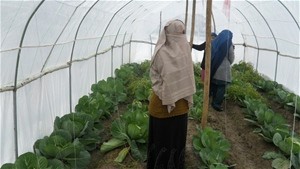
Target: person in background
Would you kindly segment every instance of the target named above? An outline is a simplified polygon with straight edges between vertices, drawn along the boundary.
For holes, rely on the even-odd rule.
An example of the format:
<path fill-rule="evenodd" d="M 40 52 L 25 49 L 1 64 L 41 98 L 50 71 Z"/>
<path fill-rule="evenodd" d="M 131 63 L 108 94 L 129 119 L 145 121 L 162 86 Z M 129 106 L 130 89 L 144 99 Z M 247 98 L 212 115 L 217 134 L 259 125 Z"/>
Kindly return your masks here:
<path fill-rule="evenodd" d="M 206 44 L 206 42 L 201 43 L 203 44 L 197 45 L 193 44 L 191 45 L 193 49 L 195 49 L 199 51 L 201 51 L 205 50 Z M 202 70 L 206 69 L 205 68 L 205 51 L 204 51 L 202 60 L 201 65 Z M 215 32 L 212 32 L 211 35 L 211 40 L 214 40 L 217 35 Z"/>
<path fill-rule="evenodd" d="M 225 92 L 226 86 L 230 83 L 231 83 L 232 78 L 231 73 L 231 65 L 233 62 L 235 57 L 234 50 L 234 46 L 232 42 L 233 33 L 229 30 L 224 30 L 219 33 L 219 35 L 212 41 L 211 66 L 211 86 L 210 84 L 211 89 L 210 89 L 212 96 L 212 102 L 211 104 L 214 109 L 218 111 L 223 111 L 222 103 L 223 103 Z"/>
<path fill-rule="evenodd" d="M 205 71 L 205 52 L 206 42 L 201 43 L 203 44 L 197 45 L 193 44 L 191 45 L 193 49 L 195 49 L 199 51 L 203 51 L 204 50 L 203 56 L 200 67 L 201 67 L 201 79 L 204 83 Z M 214 40 L 217 35 L 215 32 L 212 32 L 211 35 L 211 40 Z M 210 91 L 210 97 L 212 94 L 210 89 Z"/>
<path fill-rule="evenodd" d="M 183 22 L 179 20 L 172 20 L 167 23 L 161 33 L 155 48 L 154 53 L 151 59 L 150 74 L 152 85 L 152 91 L 148 108 L 149 110 L 149 127 L 147 161 L 147 169 L 183 169 L 185 162 L 185 148 L 186 144 L 188 112 L 193 103 L 193 95 L 196 91 L 195 84 L 193 65 L 190 46 L 186 38 L 185 30 L 185 26 Z"/>

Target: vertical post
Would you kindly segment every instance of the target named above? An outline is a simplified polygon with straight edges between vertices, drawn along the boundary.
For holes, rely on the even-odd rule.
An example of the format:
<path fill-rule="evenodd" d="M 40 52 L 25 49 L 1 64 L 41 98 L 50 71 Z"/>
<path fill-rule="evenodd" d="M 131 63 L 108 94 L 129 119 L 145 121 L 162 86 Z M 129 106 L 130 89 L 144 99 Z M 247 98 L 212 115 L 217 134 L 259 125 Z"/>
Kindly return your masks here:
<path fill-rule="evenodd" d="M 97 83 L 97 73 L 98 69 L 97 68 L 97 51 L 95 54 L 95 62 L 94 60 L 95 64 L 95 83 Z"/>
<path fill-rule="evenodd" d="M 131 63 L 131 47 L 132 39 L 132 35 L 131 33 L 131 37 L 129 41 L 129 63 Z"/>
<path fill-rule="evenodd" d="M 123 66 L 124 62 L 124 45 L 126 34 L 127 33 L 126 31 L 123 38 L 122 51 L 122 62 L 121 62 Z"/>
<path fill-rule="evenodd" d="M 159 31 L 159 35 L 160 35 L 162 24 L 162 11 L 160 11 L 160 22 Z"/>
<path fill-rule="evenodd" d="M 186 0 L 186 5 L 185 18 L 185 23 L 184 21 L 185 25 L 185 30 L 187 27 L 188 13 L 188 0 Z"/>
<path fill-rule="evenodd" d="M 111 77 L 115 76 L 113 74 L 113 61 L 114 63 L 113 58 L 113 48 L 115 47 L 111 46 Z"/>
<path fill-rule="evenodd" d="M 206 17 L 206 40 L 205 57 L 205 71 L 204 90 L 204 100 L 203 111 L 201 121 L 201 126 L 203 130 L 206 127 L 208 114 L 209 100 L 209 94 L 210 80 L 210 76 L 211 58 L 211 18 L 212 4 L 212 0 L 207 0 Z"/>
<path fill-rule="evenodd" d="M 150 43 L 151 41 L 150 48 L 150 53 L 151 55 L 149 56 L 152 56 L 152 49 L 153 51 L 152 46 L 152 38 L 150 34 L 149 38 L 150 36 Z"/>
<path fill-rule="evenodd" d="M 196 4 L 196 0 L 193 0 L 192 16 L 192 25 L 191 30 L 190 43 L 193 44 L 194 33 L 194 29 L 196 28 L 194 28 L 195 22 L 195 18 Z"/>

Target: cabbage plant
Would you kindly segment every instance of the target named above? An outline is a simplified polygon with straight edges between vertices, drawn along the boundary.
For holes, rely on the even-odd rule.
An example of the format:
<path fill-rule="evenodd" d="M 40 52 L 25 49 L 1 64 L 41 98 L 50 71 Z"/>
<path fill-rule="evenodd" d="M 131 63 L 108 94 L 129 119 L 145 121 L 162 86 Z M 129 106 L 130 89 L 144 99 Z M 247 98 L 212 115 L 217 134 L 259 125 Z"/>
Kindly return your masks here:
<path fill-rule="evenodd" d="M 14 164 L 13 163 L 9 163 L 5 164 L 0 168 L 3 169 L 38 169 L 50 169 L 52 168 L 48 167 L 48 162 L 46 158 L 42 156 L 34 154 L 35 153 L 28 152 L 19 156 L 16 160 Z"/>
<path fill-rule="evenodd" d="M 149 118 L 147 114 L 147 106 L 143 105 L 140 101 L 134 101 L 132 105 L 128 107 L 127 111 L 112 123 L 111 130 L 112 138 L 106 142 L 101 145 L 100 152 L 104 153 L 108 152 L 118 147 L 125 146 L 118 156 L 115 161 L 122 162 L 126 155 L 130 152 L 131 154 L 136 160 L 143 161 L 146 159 L 148 131 L 148 120 Z"/>
<path fill-rule="evenodd" d="M 224 164 L 223 163 L 228 156 L 229 155 L 230 145 L 229 141 L 227 140 L 221 132 L 212 129 L 212 128 L 208 127 L 201 129 L 197 127 L 197 133 L 193 138 L 193 146 L 196 151 L 204 164 L 207 166 L 203 168 L 220 168 L 218 169 L 228 168 L 228 166 Z"/>
<path fill-rule="evenodd" d="M 103 128 L 100 124 L 102 123 L 95 123 L 93 118 L 91 115 L 83 113 L 75 112 L 77 113 L 73 113 L 67 114 L 60 118 L 61 117 L 56 117 L 54 124 L 54 132 L 60 132 L 65 131 L 69 133 L 69 134 L 62 134 L 64 137 L 68 135 L 71 135 L 72 140 L 73 139 L 78 138 L 79 141 L 84 145 L 86 150 L 90 150 L 90 151 L 96 148 L 99 143 L 100 145 L 101 139 L 100 134 Z"/>

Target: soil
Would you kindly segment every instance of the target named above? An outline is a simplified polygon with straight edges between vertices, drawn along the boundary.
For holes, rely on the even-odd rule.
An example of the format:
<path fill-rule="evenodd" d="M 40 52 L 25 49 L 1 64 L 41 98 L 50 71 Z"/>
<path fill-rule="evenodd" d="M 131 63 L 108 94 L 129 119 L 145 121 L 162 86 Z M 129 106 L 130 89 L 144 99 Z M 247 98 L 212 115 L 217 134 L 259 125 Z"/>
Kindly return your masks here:
<path fill-rule="evenodd" d="M 263 138 L 252 131 L 256 128 L 248 122 L 244 120 L 244 116 L 243 113 L 245 110 L 235 103 L 231 101 L 224 101 L 224 112 L 218 112 L 210 107 L 209 110 L 208 121 L 207 125 L 217 130 L 221 131 L 230 142 L 231 146 L 230 154 L 228 159 L 225 163 L 235 169 L 272 169 L 270 160 L 267 160 L 262 157 L 266 151 L 276 151 L 279 149 L 271 143 L 266 142 Z M 99 148 L 91 152 L 92 159 L 90 165 L 86 168 L 91 169 L 145 169 L 146 163 L 136 162 L 129 154 L 121 165 L 113 161 L 121 149 L 114 150 L 105 154 L 100 153 Z M 199 156 L 194 151 L 192 143 L 192 139 L 196 132 L 196 125 L 200 126 L 200 121 L 190 119 L 188 123 L 188 130 L 186 150 L 186 169 L 196 169 L 200 165 L 201 165 Z M 287 120 L 290 125 L 292 130 L 293 125 L 296 133 L 300 134 L 300 123 L 299 118 L 294 120 L 293 111 L 287 110 L 271 100 L 269 106 L 274 112 L 282 114 Z M 108 120 L 104 122 L 105 131 L 107 131 L 102 138 L 107 141 L 110 137 L 109 129 L 111 120 Z"/>

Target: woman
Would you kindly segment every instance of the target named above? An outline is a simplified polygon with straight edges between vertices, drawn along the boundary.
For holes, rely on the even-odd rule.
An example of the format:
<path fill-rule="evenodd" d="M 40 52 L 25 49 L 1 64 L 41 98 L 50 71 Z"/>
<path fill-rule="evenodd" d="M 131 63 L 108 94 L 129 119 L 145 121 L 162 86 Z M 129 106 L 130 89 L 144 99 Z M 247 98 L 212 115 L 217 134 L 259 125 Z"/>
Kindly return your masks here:
<path fill-rule="evenodd" d="M 200 66 L 202 70 L 201 71 L 201 77 L 202 81 L 204 81 L 205 69 L 205 51 L 204 51 L 202 60 L 201 65 L 202 66 Z M 203 44 L 197 45 L 193 44 L 191 45 L 193 49 L 195 49 L 199 51 L 201 51 L 205 50 L 206 44 L 206 42 L 201 43 Z M 216 33 L 212 32 L 211 35 L 211 40 L 215 40 L 214 39 L 217 35 Z"/>
<path fill-rule="evenodd" d="M 151 60 L 150 76 L 152 83 L 152 94 L 149 105 L 149 135 L 148 146 L 147 169 L 180 169 L 184 168 L 185 149 L 187 130 L 187 113 L 193 102 L 193 94 L 196 92 L 195 85 L 193 65 L 190 46 L 186 38 L 185 31 L 185 26 L 183 22 L 179 20 L 172 20 L 167 23 L 161 33 L 155 48 L 154 54 Z"/>
<path fill-rule="evenodd" d="M 210 89 L 212 96 L 212 106 L 215 110 L 219 111 L 223 111 L 223 109 L 222 104 L 224 99 L 225 91 L 227 84 L 231 83 L 231 65 L 233 62 L 235 57 L 234 54 L 234 46 L 232 42 L 232 38 L 233 36 L 231 31 L 227 30 L 223 30 L 212 42 L 211 65 L 211 91 Z"/>

